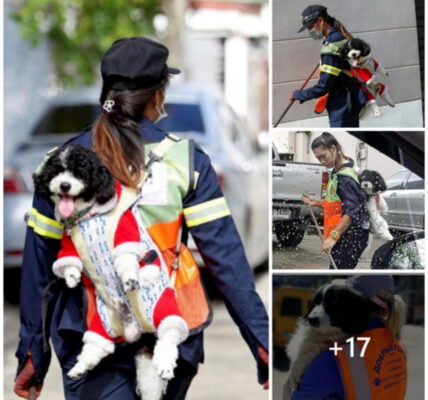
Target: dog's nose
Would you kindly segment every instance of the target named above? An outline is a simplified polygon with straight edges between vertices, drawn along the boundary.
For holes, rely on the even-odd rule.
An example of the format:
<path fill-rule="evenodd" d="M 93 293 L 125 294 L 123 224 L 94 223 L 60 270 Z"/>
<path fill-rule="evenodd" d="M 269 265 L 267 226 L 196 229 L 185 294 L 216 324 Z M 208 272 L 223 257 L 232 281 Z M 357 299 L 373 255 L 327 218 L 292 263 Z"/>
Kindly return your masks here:
<path fill-rule="evenodd" d="M 60 185 L 60 189 L 64 192 L 68 192 L 70 189 L 71 188 L 71 184 L 67 182 L 62 182 Z"/>
<path fill-rule="evenodd" d="M 320 321 L 319 318 L 315 317 L 310 317 L 309 316 L 308 321 L 311 326 L 318 327 L 320 325 Z"/>

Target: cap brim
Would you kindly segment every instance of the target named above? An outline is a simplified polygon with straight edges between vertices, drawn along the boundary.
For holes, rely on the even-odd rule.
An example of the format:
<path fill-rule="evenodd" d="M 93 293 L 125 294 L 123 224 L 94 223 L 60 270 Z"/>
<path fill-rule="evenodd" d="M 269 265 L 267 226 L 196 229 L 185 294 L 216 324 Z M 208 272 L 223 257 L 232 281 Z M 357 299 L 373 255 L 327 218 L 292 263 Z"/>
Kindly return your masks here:
<path fill-rule="evenodd" d="M 169 74 L 173 74 L 173 75 L 181 73 L 181 71 L 179 69 L 175 68 L 168 67 L 168 72 Z"/>
<path fill-rule="evenodd" d="M 303 31 L 308 28 L 309 25 L 305 25 L 307 26 L 302 26 L 298 31 L 297 33 L 301 33 Z"/>

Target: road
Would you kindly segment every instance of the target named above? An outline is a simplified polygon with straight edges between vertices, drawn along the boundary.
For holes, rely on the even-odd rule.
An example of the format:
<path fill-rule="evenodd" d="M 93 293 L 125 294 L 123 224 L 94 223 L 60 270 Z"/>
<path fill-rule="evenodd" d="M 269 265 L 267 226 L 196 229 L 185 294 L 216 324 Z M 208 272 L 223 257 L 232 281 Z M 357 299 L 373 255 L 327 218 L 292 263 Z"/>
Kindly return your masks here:
<path fill-rule="evenodd" d="M 411 325 L 407 325 L 403 327 L 401 344 L 402 342 L 407 354 L 407 366 L 408 378 L 406 395 L 405 400 L 423 400 L 424 396 L 424 328 L 421 326 Z M 282 388 L 288 376 L 288 371 L 281 371 L 277 369 L 273 369 L 272 375 L 273 387 L 272 386 L 273 393 L 272 400 L 282 400 Z"/>
<path fill-rule="evenodd" d="M 318 236 L 306 234 L 301 243 L 295 248 L 285 248 L 281 247 L 274 234 L 273 237 L 273 269 L 329 269 L 329 261 L 328 256 L 321 251 L 321 242 Z M 385 242 L 379 239 L 374 239 L 370 248 L 364 252 L 357 265 L 356 269 L 369 269 L 371 259 L 375 251 Z"/>
<path fill-rule="evenodd" d="M 249 350 L 223 304 L 220 300 L 213 301 L 214 319 L 210 327 L 206 329 L 204 337 L 205 361 L 200 367 L 199 372 L 192 385 L 187 396 L 187 400 L 216 400 L 220 399 L 253 400 L 268 400 L 269 396 L 257 382 L 256 364 Z M 14 354 L 17 345 L 19 324 L 18 307 L 5 303 L 4 312 L 4 400 L 15 400 L 19 399 L 12 391 L 17 362 Z M 60 368 L 54 355 L 44 386 L 41 398 L 45 400 L 59 400 L 63 398 Z M 267 308 L 268 307 L 269 287 L 269 273 L 265 271 L 256 274 L 256 288 Z"/>

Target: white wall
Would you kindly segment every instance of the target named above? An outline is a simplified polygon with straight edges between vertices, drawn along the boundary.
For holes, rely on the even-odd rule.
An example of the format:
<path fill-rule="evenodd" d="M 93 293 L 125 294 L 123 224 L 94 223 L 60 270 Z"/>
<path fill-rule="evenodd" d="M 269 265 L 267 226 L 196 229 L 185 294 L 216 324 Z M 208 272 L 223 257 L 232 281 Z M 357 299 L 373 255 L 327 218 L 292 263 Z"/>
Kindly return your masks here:
<path fill-rule="evenodd" d="M 390 77 L 384 81 L 389 88 L 390 95 L 396 103 L 413 102 L 412 113 L 421 121 L 421 98 L 419 63 L 414 0 L 361 0 L 352 2 L 340 0 L 323 0 L 322 4 L 328 8 L 328 13 L 342 22 L 350 32 L 371 44 L 373 57 L 389 71 Z M 273 122 L 277 120 L 287 105 L 292 92 L 300 87 L 319 61 L 320 41 L 315 41 L 308 37 L 307 31 L 296 33 L 301 25 L 300 19 L 301 13 L 305 7 L 314 3 L 309 0 L 272 0 L 273 21 L 272 72 Z M 294 104 L 283 121 L 296 121 L 317 117 L 313 110 L 315 101 L 309 101 L 303 104 Z M 406 114 L 400 120 L 406 126 L 412 126 Z M 391 126 L 387 118 L 382 120 L 385 126 Z M 393 111 L 405 113 L 404 109 L 398 107 Z M 314 78 L 306 87 L 312 86 L 317 82 Z M 326 125 L 323 120 L 318 126 Z"/>

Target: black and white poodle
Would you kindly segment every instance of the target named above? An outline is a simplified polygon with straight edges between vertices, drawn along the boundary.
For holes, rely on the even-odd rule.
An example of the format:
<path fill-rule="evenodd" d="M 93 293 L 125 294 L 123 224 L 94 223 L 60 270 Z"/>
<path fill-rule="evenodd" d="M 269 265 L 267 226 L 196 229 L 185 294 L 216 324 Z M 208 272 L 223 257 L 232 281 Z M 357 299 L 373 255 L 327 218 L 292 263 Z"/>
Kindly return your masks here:
<path fill-rule="evenodd" d="M 386 215 L 388 211 L 388 206 L 382 194 L 387 188 L 384 180 L 380 174 L 376 171 L 370 170 L 365 170 L 360 173 L 359 178 L 361 188 L 365 191 L 368 197 L 366 205 L 370 220 L 370 232 L 376 237 L 388 241 L 393 239 L 393 237 L 389 231 L 388 223 L 387 222 L 382 214 Z"/>
<path fill-rule="evenodd" d="M 89 277 L 87 270 L 90 264 L 100 283 L 95 286 L 97 290 L 97 313 L 101 314 L 101 305 L 103 314 L 119 316 L 126 340 L 134 343 L 148 327 L 140 322 L 150 320 L 151 329 L 156 331 L 158 339 L 153 351 L 153 357 L 143 350 L 136 355 L 138 390 L 144 400 L 160 400 L 169 380 L 173 378 L 178 354 L 178 345 L 188 337 L 188 326 L 179 313 L 173 289 L 161 253 L 138 218 L 133 213 L 131 207 L 138 199 L 138 195 L 118 184 L 101 160 L 93 150 L 79 145 L 67 145 L 51 153 L 34 177 L 35 190 L 40 195 L 51 199 L 55 206 L 54 212 L 56 219 L 64 224 L 65 228 L 58 257 L 52 267 L 55 274 L 65 280 L 68 287 L 73 288 L 80 282 L 82 271 Z M 96 324 L 89 326 L 83 337 L 84 346 L 76 364 L 67 374 L 75 380 L 94 367 L 105 357 L 114 351 L 115 343 L 111 334 L 114 330 L 109 319 L 100 317 L 103 327 Z M 90 232 L 93 238 L 97 233 L 102 247 L 112 248 L 112 253 L 96 263 L 101 258 L 97 251 L 98 246 L 92 246 L 84 240 L 82 246 L 90 250 L 87 258 L 79 253 L 75 241 L 84 236 L 82 229 Z M 99 233 L 97 218 L 102 218 L 105 226 L 115 219 L 117 225 L 110 227 L 114 235 L 113 243 L 109 245 L 111 239 L 106 231 Z M 130 297 L 140 296 L 142 306 L 134 307 Z M 114 212 L 119 215 L 117 219 L 103 218 Z M 99 292 L 99 288 L 109 295 L 103 297 Z"/>

